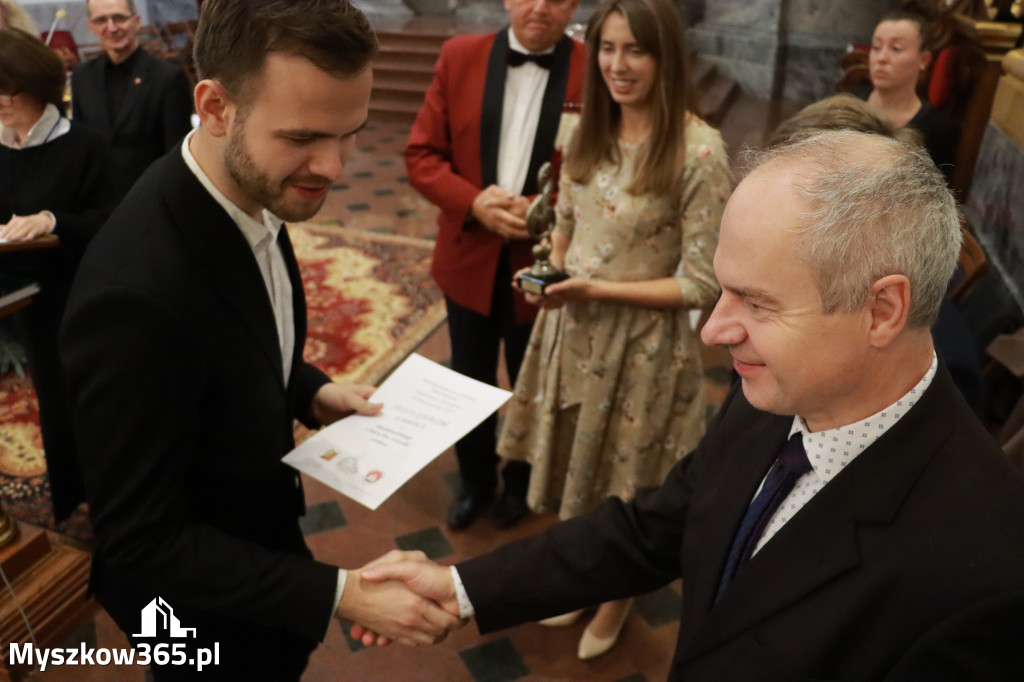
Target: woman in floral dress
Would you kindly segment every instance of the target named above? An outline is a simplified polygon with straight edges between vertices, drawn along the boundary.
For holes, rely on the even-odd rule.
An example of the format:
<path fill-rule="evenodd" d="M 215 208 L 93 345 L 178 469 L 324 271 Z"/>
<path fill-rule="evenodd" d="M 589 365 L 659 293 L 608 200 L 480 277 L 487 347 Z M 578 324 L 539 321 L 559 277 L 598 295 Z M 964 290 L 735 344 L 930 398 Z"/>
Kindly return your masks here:
<path fill-rule="evenodd" d="M 705 408 L 699 341 L 690 323 L 690 312 L 714 305 L 720 291 L 711 269 L 721 214 L 731 188 L 728 162 L 720 134 L 688 110 L 685 36 L 681 18 L 671 0 L 613 0 L 600 6 L 589 23 L 587 40 L 590 53 L 582 113 L 567 146 L 559 186 L 551 262 L 572 276 L 529 299 L 543 308 L 536 322 L 497 449 L 504 456 L 533 463 L 528 500 L 534 510 L 555 507 L 564 520 L 590 511 L 611 495 L 632 499 L 637 487 L 660 483 L 670 466 L 695 446 L 704 432 Z M 612 648 L 628 612 L 628 599 L 602 605 L 580 640 L 579 657 L 591 658 Z M 579 613 L 546 621 L 551 625 L 571 623 Z"/>

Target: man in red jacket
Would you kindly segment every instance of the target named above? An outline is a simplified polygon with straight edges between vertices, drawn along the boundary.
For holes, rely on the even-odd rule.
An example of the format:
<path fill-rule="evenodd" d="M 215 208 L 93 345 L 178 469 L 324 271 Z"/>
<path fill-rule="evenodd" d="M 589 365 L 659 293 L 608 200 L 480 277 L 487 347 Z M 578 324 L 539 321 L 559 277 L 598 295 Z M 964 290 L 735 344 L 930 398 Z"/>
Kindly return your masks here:
<path fill-rule="evenodd" d="M 505 0 L 511 27 L 491 34 L 459 36 L 446 42 L 436 65 L 434 78 L 412 130 L 405 154 L 411 184 L 441 210 L 431 273 L 446 297 L 454 370 L 494 386 L 501 341 L 510 381 L 515 382 L 536 312 L 510 286 L 512 273 L 532 262 L 524 217 L 531 195 L 537 193 L 537 171 L 551 157 L 564 104 L 580 102 L 585 64 L 585 47 L 563 34 L 579 0 Z M 455 445 L 463 489 L 449 510 L 447 522 L 451 529 L 468 527 L 497 491 L 499 459 L 495 451 L 496 418 L 492 416 Z M 529 463 L 509 462 L 503 469 L 504 490 L 494 509 L 495 524 L 505 529 L 526 515 L 525 495 L 529 477 Z"/>

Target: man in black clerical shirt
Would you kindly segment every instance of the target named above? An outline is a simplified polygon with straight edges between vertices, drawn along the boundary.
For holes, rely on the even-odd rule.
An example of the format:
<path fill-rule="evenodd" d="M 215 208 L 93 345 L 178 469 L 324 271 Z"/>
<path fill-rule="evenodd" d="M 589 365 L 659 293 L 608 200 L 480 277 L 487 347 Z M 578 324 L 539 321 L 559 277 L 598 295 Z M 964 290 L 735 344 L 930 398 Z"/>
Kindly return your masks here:
<path fill-rule="evenodd" d="M 119 193 L 125 193 L 151 163 L 176 145 L 191 127 L 192 97 L 185 75 L 177 65 L 158 58 L 139 48 L 138 36 L 140 20 L 132 0 L 87 0 L 90 28 L 100 41 L 104 54 L 80 64 L 72 73 L 73 119 L 93 128 L 102 134 L 111 146 L 116 169 Z"/>

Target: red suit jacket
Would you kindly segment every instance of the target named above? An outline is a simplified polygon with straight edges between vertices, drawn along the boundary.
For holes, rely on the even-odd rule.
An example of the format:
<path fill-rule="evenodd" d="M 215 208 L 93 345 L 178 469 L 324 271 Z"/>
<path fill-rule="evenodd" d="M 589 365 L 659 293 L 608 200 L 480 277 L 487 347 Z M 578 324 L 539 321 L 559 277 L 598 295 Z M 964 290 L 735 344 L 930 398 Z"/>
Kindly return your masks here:
<path fill-rule="evenodd" d="M 456 303 L 485 315 L 489 314 L 502 238 L 473 220 L 470 211 L 474 198 L 482 189 L 496 182 L 498 151 L 506 73 L 507 29 L 492 34 L 459 36 L 446 41 L 435 67 L 435 75 L 411 132 L 405 155 L 411 185 L 441 209 L 437 239 L 433 256 L 432 275 L 443 292 Z M 523 195 L 536 194 L 536 177 L 540 166 L 551 158 L 564 103 L 580 104 L 586 60 L 586 46 L 564 36 L 555 49 Z M 510 242 L 511 271 L 531 264 L 531 240 Z M 516 322 L 530 323 L 536 310 L 516 295 Z"/>

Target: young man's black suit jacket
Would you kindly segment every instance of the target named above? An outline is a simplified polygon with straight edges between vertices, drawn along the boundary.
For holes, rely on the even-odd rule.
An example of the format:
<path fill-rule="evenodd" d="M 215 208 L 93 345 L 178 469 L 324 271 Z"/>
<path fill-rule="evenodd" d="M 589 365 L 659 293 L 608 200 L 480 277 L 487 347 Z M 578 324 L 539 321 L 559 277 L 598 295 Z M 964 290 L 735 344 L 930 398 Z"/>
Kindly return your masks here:
<path fill-rule="evenodd" d="M 123 195 L 152 163 L 176 146 L 190 129 L 193 110 L 192 92 L 182 69 L 175 64 L 152 55 L 140 47 L 137 52 L 129 87 L 116 117 L 111 114 L 108 104 L 106 84 L 108 57 L 104 54 L 79 64 L 72 72 L 72 107 L 74 120 L 98 131 L 110 146 L 117 175 L 119 195 Z"/>
<path fill-rule="evenodd" d="M 933 383 L 913 409 L 827 485 L 745 565 L 717 604 L 714 599 L 731 541 L 750 500 L 786 438 L 793 419 L 757 411 L 734 389 L 698 449 L 673 469 L 662 487 L 642 492 L 631 505 L 612 499 L 594 514 L 553 526 L 548 532 L 457 566 L 484 632 L 572 610 L 591 603 L 647 592 L 682 576 L 683 601 L 678 642 L 669 678 L 689 682 L 776 680 L 1024 680 L 1024 485 L 959 395 L 943 365 Z"/>
<path fill-rule="evenodd" d="M 329 378 L 302 359 L 306 316 L 303 288 L 287 232 L 283 228 L 279 239 L 294 292 L 295 347 L 291 375 L 285 388 L 279 343 L 270 300 L 253 253 L 238 227 L 187 167 L 178 148 L 150 167 L 87 249 L 74 284 L 61 332 L 61 354 L 68 373 L 81 462 L 96 540 L 92 581 L 97 597 L 128 635 L 139 632 L 139 609 L 158 596 L 170 604 L 183 627 L 196 627 L 200 639 L 221 642 L 222 673 L 226 673 L 227 638 L 234 635 L 235 655 L 251 656 L 259 674 L 276 676 L 273 656 L 294 644 L 302 657 L 284 656 L 301 670 L 305 656 L 324 635 L 331 617 L 338 569 L 312 560 L 297 523 L 305 504 L 297 473 L 280 461 L 293 446 L 293 418 L 314 426 L 310 412 L 313 396 Z"/>

